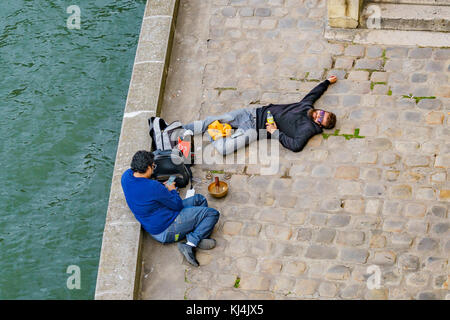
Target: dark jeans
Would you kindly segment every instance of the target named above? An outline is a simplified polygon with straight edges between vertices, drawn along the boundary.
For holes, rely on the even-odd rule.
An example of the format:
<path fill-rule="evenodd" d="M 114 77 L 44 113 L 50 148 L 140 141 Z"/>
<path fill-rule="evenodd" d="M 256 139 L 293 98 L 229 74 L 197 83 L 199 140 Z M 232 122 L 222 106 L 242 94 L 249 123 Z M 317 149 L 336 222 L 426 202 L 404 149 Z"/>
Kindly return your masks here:
<path fill-rule="evenodd" d="M 196 245 L 203 239 L 209 237 L 213 229 L 219 218 L 219 212 L 213 208 L 209 208 L 206 198 L 202 194 L 197 194 L 192 197 L 183 200 L 184 207 L 171 225 L 163 232 L 157 235 L 152 235 L 153 238 L 162 243 L 169 243 L 176 242 L 185 238 L 190 242 Z"/>

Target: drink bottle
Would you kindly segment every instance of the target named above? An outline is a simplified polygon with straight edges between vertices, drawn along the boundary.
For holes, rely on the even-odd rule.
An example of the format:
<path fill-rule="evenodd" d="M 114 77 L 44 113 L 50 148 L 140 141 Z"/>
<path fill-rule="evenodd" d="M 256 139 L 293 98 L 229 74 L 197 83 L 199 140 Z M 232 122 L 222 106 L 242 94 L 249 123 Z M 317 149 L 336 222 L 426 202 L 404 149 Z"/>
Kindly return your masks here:
<path fill-rule="evenodd" d="M 270 111 L 267 111 L 267 123 L 269 124 L 273 124 L 274 122 L 274 118 Z"/>

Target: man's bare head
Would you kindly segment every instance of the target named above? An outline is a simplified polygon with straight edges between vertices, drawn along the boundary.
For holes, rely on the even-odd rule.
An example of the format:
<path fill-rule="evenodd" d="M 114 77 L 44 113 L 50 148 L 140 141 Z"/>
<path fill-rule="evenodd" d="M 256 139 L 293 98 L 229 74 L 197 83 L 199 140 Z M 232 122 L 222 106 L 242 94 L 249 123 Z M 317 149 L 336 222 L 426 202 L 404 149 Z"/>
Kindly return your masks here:
<path fill-rule="evenodd" d="M 322 127 L 326 129 L 333 129 L 336 123 L 336 115 L 333 113 L 319 109 L 310 109 L 308 112 L 309 117 L 317 124 Z"/>

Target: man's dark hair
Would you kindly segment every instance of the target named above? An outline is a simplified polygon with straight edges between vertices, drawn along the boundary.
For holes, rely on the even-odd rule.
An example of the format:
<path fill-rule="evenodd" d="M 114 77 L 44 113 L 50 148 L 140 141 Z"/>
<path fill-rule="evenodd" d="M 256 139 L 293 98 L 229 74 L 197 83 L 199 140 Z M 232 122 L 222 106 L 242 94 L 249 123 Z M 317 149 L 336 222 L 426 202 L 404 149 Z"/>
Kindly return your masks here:
<path fill-rule="evenodd" d="M 154 162 L 154 156 L 152 152 L 142 150 L 137 152 L 136 152 L 132 159 L 131 166 L 132 171 L 142 173 L 142 174 L 146 172 L 149 166 L 151 166 Z"/>
<path fill-rule="evenodd" d="M 324 126 L 325 129 L 331 129 L 335 127 L 336 121 L 336 115 L 333 113 L 329 112 L 329 115 L 327 123 Z"/>

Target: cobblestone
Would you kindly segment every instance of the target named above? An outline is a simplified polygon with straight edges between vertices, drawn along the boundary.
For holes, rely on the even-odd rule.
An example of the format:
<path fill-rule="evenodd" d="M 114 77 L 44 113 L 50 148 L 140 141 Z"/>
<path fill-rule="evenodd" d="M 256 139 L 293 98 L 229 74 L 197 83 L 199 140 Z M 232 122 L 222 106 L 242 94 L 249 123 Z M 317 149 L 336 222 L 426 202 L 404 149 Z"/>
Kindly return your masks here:
<path fill-rule="evenodd" d="M 317 280 L 307 279 L 298 279 L 296 282 L 294 290 L 297 295 L 300 296 L 309 296 L 313 295 L 316 291 L 319 284 Z"/>
<path fill-rule="evenodd" d="M 355 231 L 357 232 L 351 231 L 339 231 L 338 236 L 336 241 L 340 244 L 354 246 L 358 246 L 364 243 L 365 237 L 365 233 L 360 231 Z"/>
<path fill-rule="evenodd" d="M 364 56 L 364 52 L 365 50 L 364 46 L 356 45 L 349 45 L 345 50 L 344 54 L 348 56 L 360 57 Z"/>
<path fill-rule="evenodd" d="M 280 262 L 276 260 L 272 260 L 266 259 L 267 260 L 263 260 L 260 265 L 260 270 L 265 273 L 276 274 L 278 274 L 281 270 L 282 266 L 281 262 Z"/>
<path fill-rule="evenodd" d="M 208 198 L 209 205 L 221 211 L 220 220 L 212 235 L 219 244 L 212 250 L 197 252 L 201 267 L 187 271 L 188 284 L 181 277 L 172 277 L 171 272 L 185 273 L 188 264 L 175 261 L 176 245 L 160 245 L 149 236 L 144 243 L 145 268 L 154 270 L 153 276 L 143 279 L 141 299 L 156 299 L 167 296 L 151 287 L 152 283 L 169 282 L 185 288 L 187 299 L 250 299 L 254 298 L 335 299 L 444 299 L 443 289 L 450 251 L 448 215 L 450 150 L 448 108 L 450 96 L 448 81 L 450 50 L 446 48 L 415 48 L 329 43 L 322 38 L 326 6 L 308 7 L 304 1 L 284 0 L 187 0 L 181 1 L 161 115 L 167 121 L 179 120 L 184 123 L 241 108 L 298 101 L 320 81 L 334 74 L 340 79 L 317 101 L 316 106 L 337 113 L 336 129 L 323 131 L 330 137 L 316 135 L 299 154 L 280 148 L 280 172 L 275 175 L 261 175 L 261 163 L 230 165 L 197 165 L 193 167 L 194 176 L 202 181 L 193 183 L 197 192 L 207 194 L 207 185 L 213 181 L 205 178 L 208 170 L 223 170 L 231 175 L 229 195 L 223 199 Z M 381 265 L 383 272 L 383 286 L 378 290 L 367 290 L 367 267 L 371 264 Z M 174 293 L 169 298 L 184 299 L 183 294 Z"/>
<path fill-rule="evenodd" d="M 367 71 L 351 71 L 348 76 L 348 78 L 349 80 L 364 81 L 369 79 L 369 72 Z"/>
<path fill-rule="evenodd" d="M 332 229 L 320 229 L 317 234 L 316 238 L 315 239 L 316 242 L 321 243 L 327 244 L 332 243 L 334 239 L 336 234 L 336 230 Z"/>
<path fill-rule="evenodd" d="M 382 235 L 376 234 L 378 235 L 373 235 L 371 239 L 370 240 L 370 247 L 373 248 L 384 248 L 386 245 L 386 237 Z"/>
<path fill-rule="evenodd" d="M 434 273 L 444 272 L 446 269 L 448 265 L 448 260 L 443 258 L 435 257 L 428 257 L 425 262 L 424 265 L 424 269 L 430 271 Z"/>
<path fill-rule="evenodd" d="M 336 59 L 335 64 L 335 68 L 342 69 L 351 69 L 353 65 L 354 61 L 354 59 L 350 57 L 340 57 Z"/>
<path fill-rule="evenodd" d="M 295 280 L 291 278 L 287 278 L 279 276 L 274 280 L 273 291 L 277 292 L 281 292 L 283 294 L 287 294 L 292 291 L 293 288 L 295 284 Z"/>
<path fill-rule="evenodd" d="M 338 167 L 335 173 L 335 178 L 342 179 L 350 179 L 348 180 L 356 179 L 359 177 L 360 169 L 359 167 L 355 167 L 341 166 L 342 167 Z"/>
<path fill-rule="evenodd" d="M 251 257 L 241 257 L 236 260 L 236 268 L 237 266 L 238 270 L 248 272 L 252 272 L 254 271 L 256 267 L 257 261 L 255 258 Z"/>
<path fill-rule="evenodd" d="M 342 289 L 340 295 L 343 299 L 354 299 L 359 297 L 361 290 L 362 292 L 361 285 L 355 284 L 351 285 L 349 285 Z"/>
<path fill-rule="evenodd" d="M 395 263 L 396 259 L 396 255 L 394 252 L 390 251 L 386 251 L 384 252 L 375 252 L 372 259 L 372 263 L 378 265 L 392 265 Z"/>
<path fill-rule="evenodd" d="M 405 213 L 406 216 L 419 218 L 424 216 L 426 212 L 426 206 L 422 204 L 412 203 L 411 203 L 406 206 Z"/>
<path fill-rule="evenodd" d="M 306 228 L 300 228 L 298 231 L 297 235 L 297 239 L 298 241 L 302 241 L 306 242 L 310 240 L 311 240 L 312 236 L 312 229 Z"/>
<path fill-rule="evenodd" d="M 369 290 L 365 297 L 369 300 L 384 300 L 388 299 L 389 291 L 388 289 L 372 289 L 374 290 Z"/>
<path fill-rule="evenodd" d="M 337 294 L 338 288 L 336 284 L 329 282 L 322 282 L 319 287 L 318 291 L 320 296 L 329 298 L 333 298 Z"/>
<path fill-rule="evenodd" d="M 347 247 L 348 248 L 345 248 L 341 249 L 340 257 L 342 261 L 349 262 L 364 263 L 366 262 L 369 255 L 368 251 L 364 249 L 360 249 Z"/>
<path fill-rule="evenodd" d="M 433 292 L 420 292 L 417 296 L 417 300 L 437 300 L 437 297 L 435 293 Z"/>
<path fill-rule="evenodd" d="M 337 255 L 337 249 L 332 247 L 328 247 L 316 245 L 311 245 L 308 249 L 305 255 L 305 257 L 312 259 L 335 259 Z"/>
<path fill-rule="evenodd" d="M 434 239 L 430 238 L 424 238 L 420 240 L 417 245 L 417 250 L 420 251 L 424 251 L 429 252 L 434 250 L 438 248 L 438 241 Z"/>
<path fill-rule="evenodd" d="M 400 215 L 402 209 L 402 205 L 401 202 L 395 201 L 385 201 L 383 207 L 382 211 L 383 215 L 392 216 L 396 216 Z"/>
<path fill-rule="evenodd" d="M 427 232 L 428 230 L 428 223 L 424 223 L 423 221 L 417 221 L 411 220 L 413 221 L 409 221 L 406 226 L 408 232 L 414 234 L 423 234 Z"/>
<path fill-rule="evenodd" d="M 268 278 L 261 276 L 253 275 L 249 275 L 245 277 L 243 277 L 240 281 L 240 285 L 239 287 L 243 290 L 252 290 L 265 291 L 269 290 L 270 285 L 270 281 Z"/>
<path fill-rule="evenodd" d="M 414 274 L 409 274 L 406 278 L 406 283 L 408 286 L 419 287 L 423 287 L 428 283 L 429 279 L 429 275 L 428 275 L 424 273 L 412 273 Z"/>
<path fill-rule="evenodd" d="M 226 221 L 223 227 L 223 233 L 227 235 L 235 235 L 239 233 L 242 227 L 242 223 L 240 222 Z"/>
<path fill-rule="evenodd" d="M 366 53 L 369 58 L 378 58 L 382 56 L 383 52 L 383 48 L 374 46 L 371 46 L 367 48 Z"/>
<path fill-rule="evenodd" d="M 347 226 L 350 222 L 351 217 L 346 215 L 333 215 L 328 219 L 327 224 L 327 226 L 332 227 L 338 228 Z"/>
<path fill-rule="evenodd" d="M 295 261 L 291 261 L 293 262 L 288 262 L 283 265 L 283 269 L 282 270 L 283 272 L 293 276 L 298 276 L 302 274 L 306 271 L 306 264 L 303 262 Z"/>
<path fill-rule="evenodd" d="M 383 67 L 383 61 L 379 59 L 360 59 L 356 61 L 355 65 L 355 69 L 360 70 L 358 69 L 374 70 L 381 71 Z"/>
<path fill-rule="evenodd" d="M 326 274 L 326 278 L 330 280 L 345 280 L 349 278 L 351 274 L 351 270 L 350 268 L 343 265 L 337 265 L 328 269 Z"/>
<path fill-rule="evenodd" d="M 418 102 L 417 107 L 421 109 L 430 110 L 438 110 L 442 108 L 442 103 L 440 100 L 436 99 L 423 99 Z"/>

